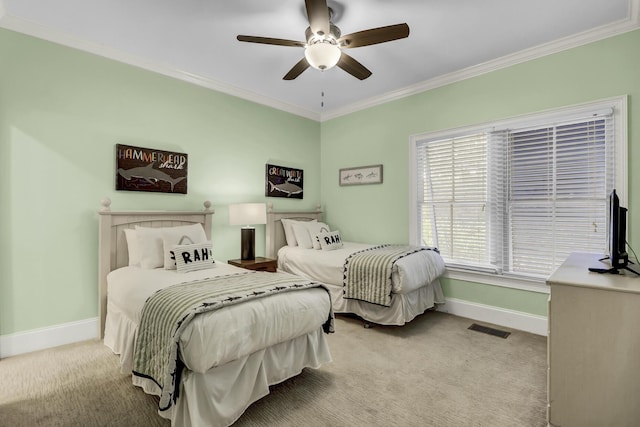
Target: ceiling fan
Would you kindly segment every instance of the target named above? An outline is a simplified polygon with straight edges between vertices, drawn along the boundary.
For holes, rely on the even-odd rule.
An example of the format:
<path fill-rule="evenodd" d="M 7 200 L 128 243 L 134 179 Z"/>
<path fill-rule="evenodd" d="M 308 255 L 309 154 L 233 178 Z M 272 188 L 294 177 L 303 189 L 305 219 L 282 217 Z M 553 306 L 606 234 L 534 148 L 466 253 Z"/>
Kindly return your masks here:
<path fill-rule="evenodd" d="M 343 51 L 345 49 L 366 46 L 395 40 L 408 37 L 410 29 L 406 23 L 387 26 L 365 30 L 341 36 L 341 30 L 331 22 L 331 10 L 327 5 L 326 0 L 305 0 L 306 9 L 309 22 L 309 27 L 305 30 L 306 42 L 266 37 L 238 35 L 237 40 L 245 42 L 284 46 L 301 47 L 305 49 L 304 57 L 282 78 L 286 80 L 292 80 L 296 78 L 310 66 L 320 70 L 327 70 L 336 65 L 348 73 L 361 80 L 368 78 L 373 73 L 356 60 Z"/>

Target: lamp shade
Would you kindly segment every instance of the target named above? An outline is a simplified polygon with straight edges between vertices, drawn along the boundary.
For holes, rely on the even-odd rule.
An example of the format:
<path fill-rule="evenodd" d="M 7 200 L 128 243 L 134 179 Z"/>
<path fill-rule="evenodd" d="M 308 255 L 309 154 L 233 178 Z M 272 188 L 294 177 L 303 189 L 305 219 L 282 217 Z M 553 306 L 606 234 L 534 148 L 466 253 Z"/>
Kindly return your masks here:
<path fill-rule="evenodd" d="M 335 66 L 338 62 L 341 56 L 341 51 L 338 46 L 329 42 L 317 42 L 317 43 L 309 45 L 305 48 L 305 57 L 310 65 L 315 68 L 321 70 L 326 70 Z"/>
<path fill-rule="evenodd" d="M 266 203 L 245 203 L 243 204 L 233 204 L 229 206 L 229 225 L 243 225 L 262 224 L 266 224 Z"/>

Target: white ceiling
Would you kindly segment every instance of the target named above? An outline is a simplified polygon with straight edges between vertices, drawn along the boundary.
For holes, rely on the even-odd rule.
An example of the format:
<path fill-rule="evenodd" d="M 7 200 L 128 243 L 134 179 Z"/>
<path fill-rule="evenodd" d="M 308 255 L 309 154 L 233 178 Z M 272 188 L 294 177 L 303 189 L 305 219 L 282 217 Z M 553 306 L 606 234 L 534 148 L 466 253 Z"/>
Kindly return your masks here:
<path fill-rule="evenodd" d="M 292 82 L 281 79 L 304 54 L 303 48 L 244 43 L 235 40 L 239 34 L 305 41 L 304 32 L 308 24 L 303 0 L 266 1 L 262 0 L 0 0 L 0 26 L 107 57 L 317 120 L 323 120 L 506 66 L 639 28 L 640 0 L 353 0 L 327 1 L 336 12 L 334 23 L 346 34 L 371 28 L 407 22 L 411 30 L 408 38 L 382 44 L 350 49 L 348 53 L 372 71 L 373 75 L 364 81 L 358 80 L 337 67 L 323 72 L 310 68 Z"/>

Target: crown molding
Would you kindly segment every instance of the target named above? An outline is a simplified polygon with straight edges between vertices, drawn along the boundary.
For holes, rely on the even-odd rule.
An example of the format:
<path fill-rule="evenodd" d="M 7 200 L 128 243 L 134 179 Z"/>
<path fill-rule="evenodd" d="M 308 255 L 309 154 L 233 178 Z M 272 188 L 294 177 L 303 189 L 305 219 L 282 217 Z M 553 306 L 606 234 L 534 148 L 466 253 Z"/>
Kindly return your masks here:
<path fill-rule="evenodd" d="M 539 58 L 588 44 L 640 28 L 640 0 L 631 0 L 628 18 L 590 30 L 527 49 L 490 61 L 443 75 L 397 90 L 393 91 L 339 108 L 330 111 L 321 115 L 321 121 L 326 121 L 393 101 L 458 82 Z"/>
<path fill-rule="evenodd" d="M 152 61 L 95 43 L 88 42 L 72 35 L 22 19 L 7 13 L 2 1 L 0 0 L 0 27 L 80 50 L 203 87 L 305 118 L 320 122 L 326 121 L 444 86 L 553 54 L 638 29 L 640 25 L 640 0 L 630 0 L 628 18 L 619 21 L 548 43 L 540 45 L 490 61 L 446 74 L 409 86 L 325 112 L 319 113 L 309 110 L 212 79 L 191 73 L 160 63 Z"/>
<path fill-rule="evenodd" d="M 63 32 L 6 13 L 0 0 L 0 27 L 58 44 L 90 53 L 146 70 L 190 83 L 276 109 L 316 121 L 320 121 L 320 114 L 310 110 L 305 109 L 225 83 L 181 70 L 158 62 L 150 60 L 99 44 L 90 42 Z"/>

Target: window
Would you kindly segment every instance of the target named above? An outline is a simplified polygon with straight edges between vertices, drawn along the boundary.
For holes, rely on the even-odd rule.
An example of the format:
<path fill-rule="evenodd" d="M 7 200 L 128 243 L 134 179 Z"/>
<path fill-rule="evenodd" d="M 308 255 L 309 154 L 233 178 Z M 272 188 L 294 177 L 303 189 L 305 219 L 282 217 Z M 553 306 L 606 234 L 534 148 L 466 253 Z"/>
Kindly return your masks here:
<path fill-rule="evenodd" d="M 606 253 L 607 249 L 608 194 L 614 188 L 626 196 L 626 98 L 611 100 L 461 129 L 418 135 L 411 138 L 411 243 L 438 247 L 449 269 L 541 282 L 573 251 Z"/>

